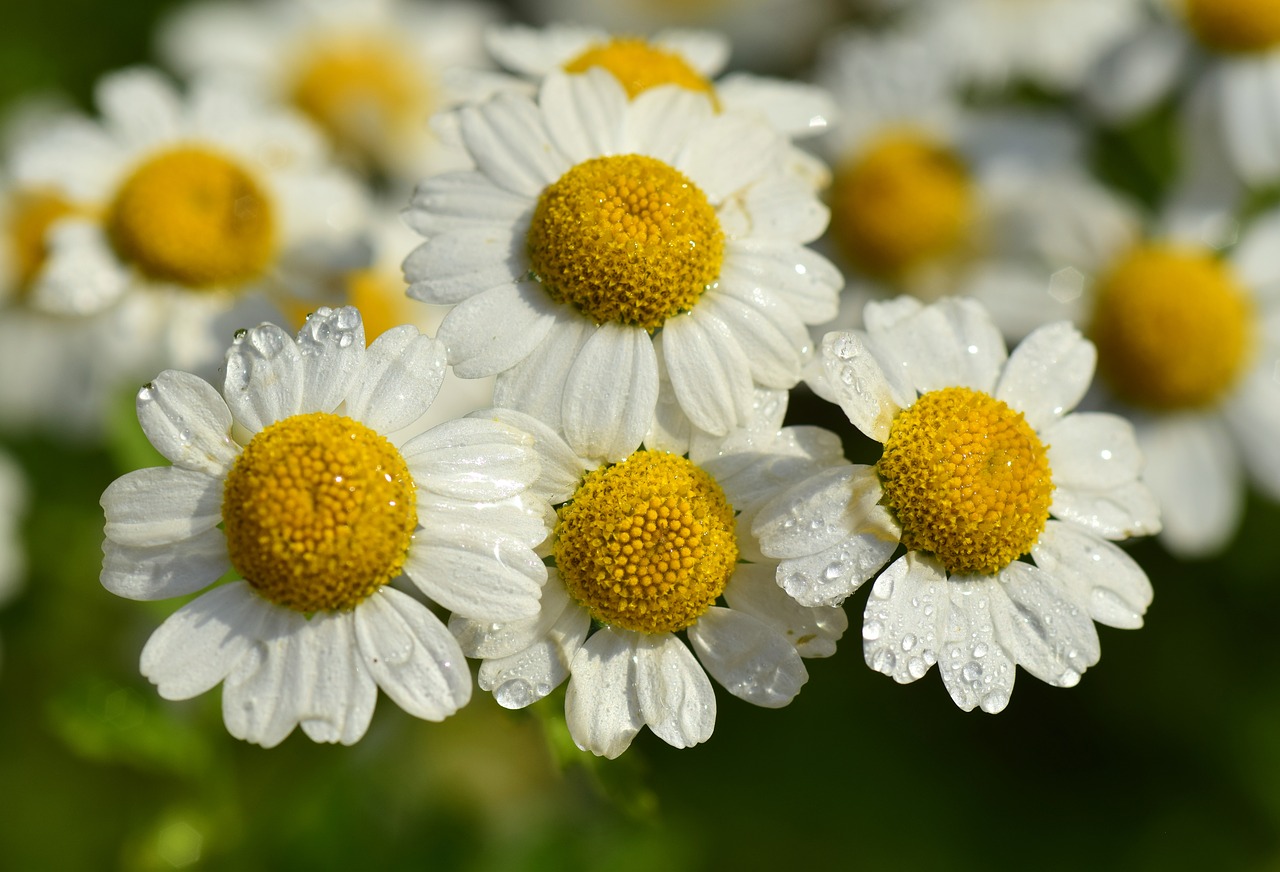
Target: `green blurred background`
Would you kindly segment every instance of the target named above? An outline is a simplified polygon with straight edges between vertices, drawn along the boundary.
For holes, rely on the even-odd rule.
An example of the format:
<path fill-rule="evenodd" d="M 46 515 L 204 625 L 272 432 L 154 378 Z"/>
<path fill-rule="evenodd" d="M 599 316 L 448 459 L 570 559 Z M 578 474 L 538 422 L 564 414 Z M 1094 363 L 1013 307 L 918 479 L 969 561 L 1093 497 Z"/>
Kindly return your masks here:
<path fill-rule="evenodd" d="M 0 869 L 609 869 L 614 870 L 844 867 L 862 869 L 1280 869 L 1280 589 L 1274 556 L 1280 509 L 1254 500 L 1238 540 L 1220 559 L 1179 564 L 1150 542 L 1131 549 L 1153 579 L 1157 595 L 1145 628 L 1135 633 L 1101 628 L 1103 658 L 1076 689 L 1059 691 L 1022 675 L 1009 709 L 995 717 L 956 710 L 935 673 L 904 688 L 862 663 L 857 627 L 865 593 L 847 603 L 855 626 L 836 658 L 809 662 L 811 683 L 781 712 L 758 709 L 721 693 L 717 729 L 708 744 L 678 752 L 644 731 L 620 761 L 601 761 L 575 750 L 562 725 L 562 692 L 527 712 L 505 712 L 479 690 L 462 713 L 439 725 L 413 720 L 383 698 L 367 736 L 354 748 L 316 746 L 298 732 L 271 752 L 233 740 L 222 727 L 217 691 L 186 703 L 164 702 L 137 672 L 141 645 L 175 605 L 127 603 L 100 588 L 101 491 L 139 460 L 125 403 L 119 437 L 111 449 L 83 449 L 34 439 L 2 441 L 28 471 L 34 501 L 24 525 L 30 571 L 23 591 L 0 614 Z M 7 5 L 0 30 L 0 106 L 37 92 L 60 91 L 87 108 L 93 80 L 102 72 L 149 58 L 150 25 L 171 2 L 58 1 Z M 1161 144 L 1148 125 L 1111 138 L 1112 170 L 1138 192 L 1160 174 Z M 837 426 L 843 422 L 810 399 L 797 400 L 791 418 Z"/>

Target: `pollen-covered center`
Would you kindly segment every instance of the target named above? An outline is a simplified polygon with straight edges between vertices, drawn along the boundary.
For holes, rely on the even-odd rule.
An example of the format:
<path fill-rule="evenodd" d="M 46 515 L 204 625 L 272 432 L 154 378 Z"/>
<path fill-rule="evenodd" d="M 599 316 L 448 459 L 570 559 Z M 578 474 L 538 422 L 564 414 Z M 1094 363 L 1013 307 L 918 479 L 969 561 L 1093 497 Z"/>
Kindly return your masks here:
<path fill-rule="evenodd" d="M 43 266 L 48 253 L 47 231 L 59 220 L 77 214 L 82 211 L 58 193 L 50 190 L 17 191 L 10 205 L 6 231 L 16 274 L 16 285 L 20 292 L 27 288 Z"/>
<path fill-rule="evenodd" d="M 948 253 L 959 244 L 971 219 L 973 194 L 970 176 L 964 163 L 953 151 L 913 134 L 905 133 L 884 137 L 869 148 L 853 155 L 838 168 L 831 192 L 832 234 L 849 258 L 864 271 L 881 277 L 898 277 L 926 261 Z"/>
<path fill-rule="evenodd" d="M 557 567 L 571 595 L 602 623 L 644 633 L 670 633 L 691 626 L 722 593 L 738 559 L 733 510 L 715 479 L 683 457 L 640 449 L 623 462 L 589 472 L 571 501 L 560 508 L 554 553 Z"/>
<path fill-rule="evenodd" d="M 1185 0 L 1184 12 L 1188 26 L 1201 43 L 1213 49 L 1233 53 L 1246 53 L 1266 50 L 1280 44 L 1280 0 Z"/>
<path fill-rule="evenodd" d="M 1153 245 L 1138 248 L 1125 257 L 1099 282 L 1090 334 L 1098 349 L 1099 371 L 1120 397 L 1134 404 L 1157 409 L 1194 408 L 1215 402 L 1238 381 L 1250 359 L 1254 342 L 1254 313 L 1251 301 L 1228 265 L 1207 250 Z"/>
<path fill-rule="evenodd" d="M 108 211 L 107 232 L 117 253 L 150 279 L 172 282 L 192 288 L 205 288 L 245 282 L 261 275 L 274 258 L 276 247 L 276 217 L 273 201 L 255 178 L 234 160 L 199 146 L 183 146 L 160 152 L 138 167 L 119 188 Z"/>
<path fill-rule="evenodd" d="M 961 387 L 951 387 L 925 393 L 895 417 L 877 469 L 881 478 L 885 504 L 895 515 L 903 530 L 902 541 L 908 550 L 932 552 L 950 573 L 994 573 L 1032 550 L 1044 528 L 1052 501 L 1053 487 L 1046 448 L 1021 413 L 985 393 Z"/>
<path fill-rule="evenodd" d="M 719 279 L 725 239 L 717 214 L 704 193 L 678 170 L 654 158 L 634 154 L 595 158 L 576 165 L 541 193 L 527 237 L 532 271 L 554 300 L 572 304 L 597 323 L 616 321 L 654 331 L 670 317 L 691 309 L 707 287 Z"/>
<path fill-rule="evenodd" d="M 593 67 L 602 67 L 618 79 L 632 99 L 649 88 L 670 84 L 711 95 L 714 101 L 714 85 L 677 54 L 657 47 L 642 38 L 615 38 L 605 43 L 593 45 L 564 65 L 565 72 L 582 73 Z"/>
<path fill-rule="evenodd" d="M 247 582 L 271 602 L 302 612 L 351 609 L 400 574 L 417 521 L 414 483 L 402 455 L 382 436 L 352 419 L 325 412 L 289 417 L 262 430 L 247 444 L 225 480 L 222 514 L 231 563 Z"/>
<path fill-rule="evenodd" d="M 292 102 L 342 146 L 364 155 L 375 154 L 384 149 L 383 137 L 409 125 L 422 125 L 431 112 L 430 88 L 405 48 L 390 39 L 354 34 L 319 41 L 299 60 L 291 91 Z"/>

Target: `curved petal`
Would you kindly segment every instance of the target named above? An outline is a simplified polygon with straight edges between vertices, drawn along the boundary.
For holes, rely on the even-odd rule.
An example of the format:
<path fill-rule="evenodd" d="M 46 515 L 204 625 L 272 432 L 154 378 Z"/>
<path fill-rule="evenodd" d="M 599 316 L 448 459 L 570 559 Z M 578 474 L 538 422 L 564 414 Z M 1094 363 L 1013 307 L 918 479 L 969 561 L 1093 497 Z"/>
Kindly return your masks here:
<path fill-rule="evenodd" d="M 213 386 L 196 375 L 167 369 L 139 391 L 136 401 L 137 416 L 144 433 L 155 448 L 176 466 L 220 478 L 229 470 L 238 455 L 239 447 L 231 438 L 232 416 L 226 404 Z"/>
<path fill-rule="evenodd" d="M 589 637 L 575 655 L 570 665 L 570 677 L 565 700 L 565 720 L 571 736 L 580 749 L 612 759 L 624 752 L 645 722 L 641 713 L 636 688 L 635 650 L 636 638 L 632 633 L 624 636 L 605 628 Z"/>
<path fill-rule="evenodd" d="M 753 396 L 747 355 L 725 323 L 715 316 L 696 310 L 668 319 L 659 337 L 667 373 L 680 406 L 695 427 L 715 435 L 723 435 L 747 420 L 750 414 Z"/>
<path fill-rule="evenodd" d="M 772 627 L 774 631 L 783 635 L 802 657 L 828 657 L 835 653 L 836 645 L 848 627 L 848 618 L 841 607 L 806 607 L 799 604 L 780 588 L 776 580 L 776 568 L 770 563 L 760 564 L 739 564 L 724 592 L 725 601 L 731 609 L 750 615 Z"/>
<path fill-rule="evenodd" d="M 763 178 L 780 163 L 784 142 L 778 133 L 759 120 L 742 115 L 719 114 L 692 129 L 688 140 L 675 159 L 674 166 L 687 175 L 706 195 L 712 204 L 718 204 Z"/>
<path fill-rule="evenodd" d="M 1099 490 L 1136 479 L 1143 468 L 1143 453 L 1139 449 L 1132 424 L 1119 416 L 1105 413 L 1077 413 L 1066 416 L 1040 435 L 1047 448 L 1053 479 L 1056 485 L 1091 490 Z"/>
<path fill-rule="evenodd" d="M 551 427 L 535 417 L 513 409 L 497 407 L 492 409 L 474 412 L 470 417 L 490 419 L 528 434 L 532 437 L 532 446 L 538 457 L 540 470 L 538 480 L 532 487 L 541 497 L 554 506 L 569 500 L 581 482 L 583 475 L 592 465 L 590 461 L 582 460 Z"/>
<path fill-rule="evenodd" d="M 809 677 L 800 656 L 791 642 L 770 625 L 751 615 L 720 607 L 711 607 L 688 630 L 689 640 L 707 672 L 732 694 L 753 704 L 768 708 L 785 707 L 798 693 Z"/>
<path fill-rule="evenodd" d="M 800 137 L 816 135 L 828 129 L 834 121 L 838 110 L 830 93 L 825 89 L 807 83 L 764 77 L 742 72 L 735 72 L 722 77 L 716 84 L 716 93 L 720 102 L 727 110 L 757 113 L 767 119 L 771 127 L 791 137 Z"/>
<path fill-rule="evenodd" d="M 876 579 L 864 611 L 862 633 L 865 662 L 873 669 L 891 677 L 900 684 L 910 683 L 924 676 L 937 661 L 949 613 L 948 581 L 941 565 L 936 559 L 916 552 L 910 552 L 897 560 Z"/>
<path fill-rule="evenodd" d="M 725 260 L 722 270 L 722 279 L 758 283 L 791 307 L 806 324 L 825 324 L 838 316 L 840 291 L 844 286 L 844 279 L 834 264 L 813 250 L 789 241 L 754 237 L 733 241 L 726 245 Z"/>
<path fill-rule="evenodd" d="M 250 648 L 238 661 L 224 682 L 222 701 L 223 717 L 229 734 L 269 749 L 283 741 L 298 723 L 300 713 L 305 707 L 305 696 L 311 668 L 307 647 L 298 636 L 306 630 L 307 622 L 303 615 L 268 603 L 264 608 Z"/>
<path fill-rule="evenodd" d="M 295 710 L 299 725 L 309 738 L 317 742 L 353 744 L 363 737 L 371 720 L 377 697 L 377 688 L 360 657 L 355 638 L 354 619 L 352 612 L 323 612 L 312 616 L 296 643 L 299 649 L 295 662 L 301 667 L 301 675 L 294 677 L 299 699 L 306 701 Z"/>
<path fill-rule="evenodd" d="M 1004 600 L 993 592 L 991 607 L 996 639 L 1014 661 L 1040 680 L 1061 687 L 1071 687 L 1078 683 L 1082 673 L 1100 658 L 1100 644 L 1095 626 L 1082 602 L 1077 602 L 1063 592 L 1049 571 L 1015 560 L 999 572 L 992 590 L 1004 593 Z"/>
<path fill-rule="evenodd" d="M 641 717 L 657 736 L 674 747 L 685 748 L 698 744 L 709 738 L 714 728 L 716 704 L 713 688 L 706 673 L 683 642 L 670 633 L 653 636 L 640 636 L 634 643 L 634 661 L 635 691 Z"/>
<path fill-rule="evenodd" d="M 422 236 L 430 238 L 459 230 L 483 230 L 496 226 L 518 226 L 534 204 L 529 196 L 498 188 L 482 173 L 475 170 L 462 170 L 438 174 L 426 179 L 415 188 L 408 207 L 401 213 L 404 223 Z"/>
<path fill-rule="evenodd" d="M 983 308 L 973 300 L 948 298 L 923 308 L 884 331 L 872 330 L 868 320 L 869 332 L 897 351 L 897 355 L 907 362 L 907 376 L 915 389 L 922 393 L 947 387 L 960 386 L 991 393 L 1007 357 L 1003 337 Z"/>
<path fill-rule="evenodd" d="M 1082 337 L 1078 330 L 1066 322 L 1059 322 L 1039 328 L 1022 340 L 1010 357 L 995 391 L 995 396 L 1017 411 L 1021 411 L 1034 429 L 1041 432 L 1076 406 L 1084 395 L 1092 380 L 1096 361 L 1096 351 L 1092 343 Z"/>
<path fill-rule="evenodd" d="M 586 339 L 595 333 L 595 327 L 576 314 L 566 312 L 559 314 L 544 341 L 530 353 L 523 362 L 499 374 L 495 382 L 493 401 L 495 406 L 515 409 L 533 416 L 555 430 L 562 429 L 561 412 L 564 388 L 569 373 Z"/>
<path fill-rule="evenodd" d="M 287 332 L 273 324 L 265 323 L 257 327 L 237 334 L 226 356 L 226 373 L 223 393 L 235 421 L 254 434 L 279 420 L 300 413 L 304 394 L 304 368 L 297 344 Z"/>
<path fill-rule="evenodd" d="M 528 488 L 538 478 L 538 466 L 530 435 L 495 421 L 476 418 L 463 418 L 442 423 L 406 442 L 401 451 L 417 486 L 445 496 L 474 501 L 500 500 L 515 495 Z"/>
<path fill-rule="evenodd" d="M 939 666 L 945 685 L 956 705 L 966 712 L 980 706 L 984 712 L 995 714 L 1008 705 L 1016 676 L 1015 662 L 995 639 L 991 608 L 992 589 L 996 582 L 990 579 L 973 580 L 950 578 L 946 588 L 949 599 L 947 616 L 942 635 Z"/>
<path fill-rule="evenodd" d="M 616 78 L 603 69 L 593 67 L 581 75 L 547 74 L 539 93 L 539 103 L 550 138 L 572 165 L 595 157 L 616 154 L 622 150 L 624 120 L 627 108 L 627 95 Z"/>
<path fill-rule="evenodd" d="M 1063 520 L 1070 521 L 1107 539 L 1123 539 L 1131 536 L 1150 535 L 1160 532 L 1159 507 L 1155 497 L 1143 481 L 1133 481 L 1102 491 L 1092 491 L 1063 487 L 1055 488 L 1050 514 Z"/>
<path fill-rule="evenodd" d="M 636 450 L 651 426 L 658 397 L 658 368 L 652 338 L 642 329 L 612 322 L 601 325 L 589 333 L 570 370 L 564 388 L 561 413 L 562 426 L 566 441 L 580 456 L 619 462 Z"/>
<path fill-rule="evenodd" d="M 512 709 L 522 708 L 544 697 L 569 676 L 569 665 L 586 638 L 591 622 L 589 614 L 578 605 L 572 605 L 562 612 L 558 620 L 541 640 L 511 656 L 487 661 L 481 665 L 478 678 L 481 688 L 492 691 L 496 702 L 505 708 Z"/>
<path fill-rule="evenodd" d="M 256 643 L 257 629 L 268 604 L 244 582 L 234 582 L 216 588 L 184 606 L 169 617 L 153 632 L 143 649 L 140 660 L 141 673 L 155 685 L 163 698 L 173 700 L 189 699 L 210 690 L 225 678 Z"/>
<path fill-rule="evenodd" d="M 899 411 L 913 404 L 916 395 L 903 369 L 886 369 L 868 344 L 868 337 L 854 331 L 830 332 L 822 340 L 821 354 L 828 388 L 851 423 L 864 434 L 881 443 L 888 439 L 892 421 Z"/>
<path fill-rule="evenodd" d="M 548 568 L 548 580 L 543 589 L 538 612 L 533 616 L 505 622 L 477 621 L 457 615 L 450 617 L 449 629 L 459 643 L 466 656 L 488 660 L 508 658 L 536 644 L 545 638 L 567 609 L 571 607 L 571 600 L 562 580 L 554 568 Z"/>
<path fill-rule="evenodd" d="M 378 433 L 393 433 L 412 424 L 426 413 L 438 394 L 447 370 L 446 350 L 442 342 L 420 333 L 413 325 L 403 325 L 385 331 L 368 348 L 363 366 L 347 394 L 345 413 Z"/>
<path fill-rule="evenodd" d="M 307 412 L 331 412 L 345 400 L 351 386 L 358 376 L 364 362 L 366 345 L 364 329 L 359 311 L 352 306 L 335 309 L 321 307 L 308 316 L 297 337 L 297 345 L 303 369 L 303 394 L 300 410 Z"/>
<path fill-rule="evenodd" d="M 751 186 L 744 198 L 744 205 L 751 219 L 751 235 L 768 239 L 779 239 L 802 243 L 811 242 L 821 236 L 828 226 L 830 211 L 816 196 L 811 186 L 803 180 L 790 175 L 775 175 Z"/>
<path fill-rule="evenodd" d="M 877 475 L 872 467 L 848 464 L 825 470 L 797 483 L 774 498 L 759 511 L 752 526 L 752 534 L 759 539 L 762 553 L 774 559 L 802 557 L 829 548 L 855 535 L 868 515 L 876 508 L 882 494 Z"/>
<path fill-rule="evenodd" d="M 100 499 L 106 518 L 104 531 L 107 538 L 123 545 L 150 546 L 182 542 L 215 527 L 222 519 L 222 482 L 204 473 L 173 467 L 156 467 L 136 470 L 117 479 L 108 486 Z"/>
<path fill-rule="evenodd" d="M 1136 629 L 1143 625 L 1143 617 L 1153 598 L 1152 585 L 1142 568 L 1127 554 L 1114 544 L 1069 524 L 1050 520 L 1032 552 L 1034 562 L 1060 583 L 1072 591 L 1076 599 L 1086 604 L 1090 616 L 1094 621 L 1122 629 Z"/>
<path fill-rule="evenodd" d="M 106 123 L 115 134 L 135 149 L 147 148 L 161 142 L 174 140 L 182 134 L 183 105 L 178 93 L 170 81 L 156 71 L 145 67 L 134 67 L 105 76 L 97 84 L 94 95 L 96 104 Z"/>
<path fill-rule="evenodd" d="M 123 545 L 110 539 L 103 542 L 104 559 L 100 580 L 105 588 L 116 595 L 136 600 L 155 600 L 191 594 L 213 583 L 231 568 L 224 534 L 217 526 L 182 541 L 149 546 Z"/>
<path fill-rule="evenodd" d="M 546 186 L 560 178 L 572 165 L 549 141 L 540 113 L 534 103 L 526 97 L 509 93 L 500 93 L 485 103 L 463 107 L 459 112 L 462 137 L 478 169 L 500 187 L 513 192 L 536 198 Z"/>
<path fill-rule="evenodd" d="M 1245 484 L 1239 457 L 1231 436 L 1217 417 L 1208 415 L 1168 415 L 1144 424 L 1139 432 L 1139 445 L 1146 462 L 1143 478 L 1159 505 L 1162 543 L 1174 554 L 1184 557 L 1205 556 L 1224 549 L 1238 529 L 1245 507 Z"/>
<path fill-rule="evenodd" d="M 508 621 L 537 615 L 540 594 L 547 577 L 546 567 L 532 550 L 500 532 L 432 517 L 421 519 L 426 529 L 410 549 L 403 570 L 423 593 L 449 610 L 477 620 Z"/>
<path fill-rule="evenodd" d="M 666 85 L 647 89 L 630 102 L 626 117 L 623 142 L 627 151 L 650 156 L 674 166 L 681 150 L 689 139 L 691 132 L 713 115 L 712 103 L 706 96 L 675 85 Z"/>
<path fill-rule="evenodd" d="M 520 284 L 495 287 L 463 301 L 447 314 L 438 332 L 438 338 L 446 344 L 455 373 L 461 378 L 476 378 L 499 373 L 523 361 L 546 337 L 562 305 L 552 300 L 535 285 Z"/>
<path fill-rule="evenodd" d="M 529 268 L 527 255 L 524 251 L 527 218 L 515 225 L 492 224 L 451 230 L 432 237 L 409 253 L 403 263 L 404 278 L 409 285 L 405 293 L 411 298 L 434 304 L 453 305 L 490 289 L 513 285 L 524 277 Z"/>
<path fill-rule="evenodd" d="M 810 346 L 810 336 L 798 319 L 786 317 L 787 313 L 777 320 L 772 319 L 753 306 L 727 294 L 708 292 L 700 302 L 699 307 L 704 313 L 712 315 L 728 326 L 735 336 L 740 346 L 751 351 L 748 357 L 749 370 L 753 383 L 770 388 L 788 390 L 800 380 L 802 363 Z"/>

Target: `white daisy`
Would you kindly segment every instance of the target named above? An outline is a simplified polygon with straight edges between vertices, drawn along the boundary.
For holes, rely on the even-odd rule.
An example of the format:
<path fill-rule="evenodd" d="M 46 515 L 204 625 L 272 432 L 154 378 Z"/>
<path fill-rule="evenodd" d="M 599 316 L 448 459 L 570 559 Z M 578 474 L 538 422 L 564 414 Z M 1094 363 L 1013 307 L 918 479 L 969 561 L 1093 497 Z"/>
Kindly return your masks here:
<path fill-rule="evenodd" d="M 839 122 L 822 144 L 835 169 L 830 237 L 848 277 L 840 318 L 829 327 L 856 327 L 866 300 L 905 292 L 929 300 L 952 292 L 974 297 L 987 304 L 1006 335 L 1020 336 L 1044 321 L 1065 316 L 1054 312 L 1079 293 L 1053 277 L 1078 262 L 1081 246 L 1128 232 L 1137 223 L 1132 211 L 1090 178 L 1083 161 L 1084 143 L 1067 119 L 1044 111 L 978 111 L 958 104 L 929 44 L 902 33 L 873 34 L 853 30 L 826 44 L 818 78 L 836 95 Z"/>
<path fill-rule="evenodd" d="M 551 549 L 554 559 L 537 617 L 516 621 L 453 617 L 450 626 L 469 655 L 483 659 L 478 680 L 504 707 L 521 708 L 543 697 L 567 678 L 566 722 L 580 748 L 612 759 L 622 753 L 644 725 L 675 748 L 704 742 L 715 728 L 716 700 L 707 673 L 731 693 L 753 704 L 774 708 L 788 705 L 809 677 L 801 658 L 830 656 L 848 623 L 842 610 L 835 606 L 800 607 L 774 583 L 776 562 L 762 558 L 749 531 L 757 507 L 787 482 L 843 461 L 839 439 L 818 427 L 780 428 L 787 401 L 783 392 L 759 391 L 754 425 L 725 439 L 696 439 L 688 457 L 641 447 L 616 464 L 582 456 L 541 423 L 514 411 L 494 410 L 494 418 L 533 433 L 543 464 L 538 489 L 559 509 Z M 684 630 L 689 646 L 675 635 Z"/>
<path fill-rule="evenodd" d="M 18 465 L 4 454 L 0 454 L 0 603 L 7 601 L 16 593 L 21 584 L 25 568 L 25 557 L 20 528 L 20 522 L 27 506 L 28 496 L 24 479 Z"/>
<path fill-rule="evenodd" d="M 388 331 L 367 349 L 358 311 L 318 309 L 295 340 L 274 324 L 242 332 L 227 354 L 224 394 L 185 372 L 166 371 L 138 394 L 138 416 L 149 441 L 175 465 L 132 472 L 109 485 L 102 498 L 106 519 L 102 584 L 118 595 L 147 600 L 194 594 L 233 570 L 243 579 L 216 586 L 170 616 L 142 650 L 141 669 L 167 699 L 189 699 L 223 682 L 223 716 L 231 734 L 270 748 L 284 739 L 297 724 L 315 741 L 354 743 L 368 728 L 378 686 L 411 715 L 440 721 L 469 700 L 471 679 L 457 645 L 428 607 L 387 584 L 403 574 L 435 602 L 460 614 L 511 620 L 534 614 L 547 572 L 532 548 L 547 535 L 542 512 L 523 497 L 538 471 L 529 436 L 499 422 L 463 419 L 443 424 L 401 445 L 395 435 L 429 407 L 445 370 L 441 345 L 408 325 Z"/>
<path fill-rule="evenodd" d="M 143 295 L 152 314 L 144 323 L 124 322 L 134 344 L 151 348 L 168 363 L 192 369 L 217 357 L 224 333 L 209 326 L 235 305 L 260 306 L 268 293 L 323 297 L 344 272 L 367 261 L 368 249 L 363 237 L 366 208 L 362 188 L 330 166 L 322 140 L 301 119 L 260 105 L 240 90 L 210 81 L 197 82 L 185 98 L 153 70 L 133 69 L 103 78 L 96 91 L 103 122 L 70 121 L 25 144 L 13 157 L 14 182 L 19 188 L 60 196 L 69 208 L 45 229 L 45 256 L 27 291 L 31 306 L 59 315 L 89 316 Z"/>
<path fill-rule="evenodd" d="M 483 2 L 409 2 L 405 0 L 273 0 L 265 3 L 203 2 L 184 7 L 160 26 L 159 52 L 172 67 L 187 75 L 214 74 L 238 78 L 275 100 L 295 106 L 323 128 L 346 157 L 410 184 L 425 174 L 456 168 L 466 163 L 433 135 L 425 121 L 436 111 L 459 101 L 447 72 L 456 65 L 479 66 L 484 63 L 483 29 L 498 19 L 497 9 Z"/>
<path fill-rule="evenodd" d="M 937 662 L 952 700 L 964 710 L 1000 711 L 1008 704 L 1017 664 L 1046 683 L 1072 687 L 1100 655 L 1094 621 L 1116 627 L 1138 627 L 1153 595 L 1149 581 L 1134 561 L 1110 541 L 1159 531 L 1157 503 L 1139 478 L 1142 462 L 1130 425 L 1117 415 L 1070 412 L 1085 393 L 1093 374 L 1095 348 L 1067 323 L 1051 324 L 1030 334 L 1011 355 L 987 314 L 972 300 L 944 300 L 927 308 L 907 297 L 890 303 L 867 305 L 865 331 L 832 332 L 823 341 L 822 353 L 830 389 L 855 427 L 885 447 L 875 466 L 849 465 L 822 473 L 790 488 L 760 511 L 752 527 L 764 553 L 780 560 L 777 582 L 803 606 L 838 604 L 883 566 L 901 541 L 908 551 L 878 576 L 863 616 L 864 654 L 868 665 L 904 684 L 920 678 Z"/>
<path fill-rule="evenodd" d="M 670 86 L 649 89 L 630 101 L 615 77 L 595 67 L 583 75 L 548 74 L 536 102 L 511 92 L 460 110 L 458 124 L 478 169 L 427 179 L 417 190 L 405 220 L 428 240 L 404 262 L 410 295 L 425 302 L 456 304 L 439 329 L 453 365 L 462 378 L 496 374 L 495 403 L 529 412 L 562 431 L 578 452 L 591 456 L 604 434 L 625 453 L 606 456 L 619 461 L 650 431 L 664 382 L 679 411 L 699 430 L 723 436 L 750 416 L 754 385 L 783 390 L 794 385 L 811 350 L 805 325 L 833 318 L 840 277 L 830 263 L 804 246 L 825 228 L 827 213 L 806 184 L 778 169 L 786 140 L 749 116 L 715 113 L 707 96 Z"/>

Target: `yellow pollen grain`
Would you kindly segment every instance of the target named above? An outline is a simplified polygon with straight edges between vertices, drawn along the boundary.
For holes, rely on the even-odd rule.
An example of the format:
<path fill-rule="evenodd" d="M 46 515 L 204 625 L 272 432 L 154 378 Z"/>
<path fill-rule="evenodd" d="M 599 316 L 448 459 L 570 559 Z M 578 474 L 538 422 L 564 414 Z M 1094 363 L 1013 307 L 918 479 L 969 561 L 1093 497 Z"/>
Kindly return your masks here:
<path fill-rule="evenodd" d="M 106 229 L 117 254 L 148 278 L 200 289 L 240 284 L 260 277 L 271 263 L 276 253 L 276 219 L 273 201 L 255 178 L 234 160 L 199 146 L 183 146 L 160 152 L 138 167 L 119 188 L 108 211 Z"/>
<path fill-rule="evenodd" d="M 58 220 L 85 212 L 53 190 L 17 191 L 11 202 L 6 230 L 15 266 L 17 288 L 21 291 L 27 289 L 44 264 L 48 253 L 47 232 Z"/>
<path fill-rule="evenodd" d="M 934 553 L 949 573 L 994 573 L 1031 551 L 1043 531 L 1052 501 L 1053 486 L 1046 448 L 1022 414 L 986 393 L 953 386 L 924 394 L 895 417 L 877 467 L 884 493 L 883 503 L 894 513 L 903 530 L 902 541 L 907 549 Z"/>
<path fill-rule="evenodd" d="M 683 457 L 640 449 L 623 462 L 589 472 L 571 500 L 560 508 L 554 551 L 557 567 L 571 595 L 600 623 L 649 634 L 674 632 L 692 625 L 722 593 L 734 569 L 738 556 L 733 510 L 715 479 Z"/>
<path fill-rule="evenodd" d="M 312 413 L 287 418 L 260 431 L 244 449 L 225 480 L 222 513 L 231 564 L 261 595 L 277 604 L 305 613 L 351 609 L 401 573 L 417 520 L 415 486 L 403 457 L 385 438 L 352 419 L 328 413 Z"/>
<path fill-rule="evenodd" d="M 703 292 L 718 279 L 723 259 L 724 237 L 717 214 L 702 191 L 676 169 L 654 158 L 634 154 L 595 158 L 576 165 L 541 193 L 527 238 L 532 272 L 555 301 L 571 303 L 597 324 L 611 321 L 656 330 L 670 317 L 693 308 Z"/>
<path fill-rule="evenodd" d="M 686 89 L 708 94 L 715 100 L 714 85 L 677 54 L 657 47 L 646 40 L 638 38 L 619 37 L 604 43 L 593 45 L 564 65 L 565 72 L 582 73 L 593 67 L 602 67 L 618 79 L 630 97 L 634 98 L 645 90 L 662 85 L 673 84 Z"/>
<path fill-rule="evenodd" d="M 1187 25 L 1201 43 L 1212 49 L 1229 53 L 1248 53 L 1268 50 L 1280 43 L 1280 0 L 1185 0 L 1184 13 Z"/>
<path fill-rule="evenodd" d="M 1253 355 L 1255 315 L 1251 299 L 1236 279 L 1230 267 L 1207 249 L 1152 245 L 1137 248 L 1121 260 L 1099 282 L 1090 331 L 1098 350 L 1099 372 L 1120 397 L 1136 405 L 1163 410 L 1201 407 L 1217 401 L 1237 382 Z"/>
<path fill-rule="evenodd" d="M 971 221 L 973 209 L 972 181 L 962 159 L 952 151 L 913 133 L 889 135 L 847 159 L 837 170 L 831 194 L 833 236 L 850 260 L 866 273 L 885 278 L 897 278 L 929 260 L 947 254 L 959 245 Z"/>
<path fill-rule="evenodd" d="M 403 46 L 389 40 L 365 35 L 353 35 L 320 41 L 311 47 L 296 65 L 297 71 L 291 91 L 292 102 L 327 132 L 339 146 L 364 157 L 372 157 L 385 149 L 384 138 L 425 123 L 431 112 L 432 97 L 430 87 Z"/>

